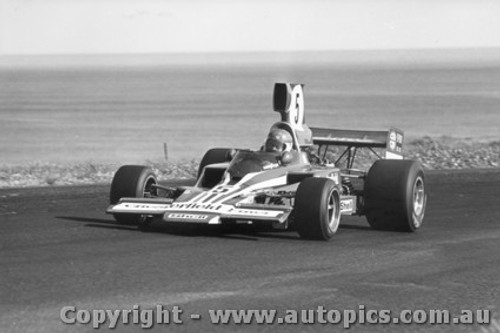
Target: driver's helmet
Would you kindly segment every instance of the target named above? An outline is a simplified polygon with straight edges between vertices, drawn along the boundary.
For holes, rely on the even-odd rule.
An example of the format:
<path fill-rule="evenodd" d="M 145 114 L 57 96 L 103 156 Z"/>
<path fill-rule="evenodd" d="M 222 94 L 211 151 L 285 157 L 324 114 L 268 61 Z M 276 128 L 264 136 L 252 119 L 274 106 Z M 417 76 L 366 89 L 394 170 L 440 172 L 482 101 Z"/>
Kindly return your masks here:
<path fill-rule="evenodd" d="M 264 150 L 267 152 L 277 152 L 290 151 L 293 145 L 293 140 L 291 135 L 288 131 L 281 129 L 274 128 L 269 132 L 268 136 L 264 145 Z"/>

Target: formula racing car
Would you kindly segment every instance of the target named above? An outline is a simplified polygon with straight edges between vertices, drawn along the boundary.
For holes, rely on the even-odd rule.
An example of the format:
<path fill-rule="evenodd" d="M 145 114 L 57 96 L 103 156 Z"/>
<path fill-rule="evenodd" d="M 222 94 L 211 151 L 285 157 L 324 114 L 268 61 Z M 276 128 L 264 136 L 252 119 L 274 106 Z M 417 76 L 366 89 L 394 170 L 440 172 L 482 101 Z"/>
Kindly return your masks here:
<path fill-rule="evenodd" d="M 254 150 L 227 148 L 211 148 L 202 158 L 195 183 L 179 183 L 175 186 L 160 184 L 152 170 L 146 166 L 126 165 L 119 168 L 112 181 L 110 193 L 110 205 L 107 210 L 120 223 L 135 223 L 143 227 L 154 221 L 177 225 L 196 224 L 215 225 L 229 223 L 267 223 L 278 229 L 289 229 L 297 231 L 301 238 L 309 239 L 328 240 L 336 233 L 343 215 L 364 215 L 373 229 L 415 232 L 422 225 L 426 204 L 424 172 L 419 161 L 403 159 L 403 132 L 395 127 L 385 131 L 344 130 L 308 127 L 304 120 L 303 84 L 275 83 L 273 99 L 274 110 L 281 114 L 281 121 L 274 123 L 262 148 Z M 375 154 L 377 159 L 366 171 L 353 168 L 357 153 L 362 150 Z M 332 148 L 338 149 L 339 155 L 335 161 L 331 161 Z"/>

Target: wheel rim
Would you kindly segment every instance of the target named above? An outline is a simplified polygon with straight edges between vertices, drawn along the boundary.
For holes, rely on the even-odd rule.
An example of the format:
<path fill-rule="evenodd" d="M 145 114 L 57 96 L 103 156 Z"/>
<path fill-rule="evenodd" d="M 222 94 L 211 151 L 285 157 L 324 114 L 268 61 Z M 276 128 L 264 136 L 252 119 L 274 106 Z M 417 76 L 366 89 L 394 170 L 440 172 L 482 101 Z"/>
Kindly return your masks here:
<path fill-rule="evenodd" d="M 156 180 L 152 177 L 149 177 L 144 184 L 143 190 L 143 194 L 142 196 L 146 198 L 156 196 L 156 188 L 155 188 L 151 185 L 155 185 L 156 184 Z"/>
<path fill-rule="evenodd" d="M 334 190 L 329 194 L 327 207 L 328 215 L 328 226 L 330 230 L 334 232 L 338 229 L 339 223 L 340 210 L 339 205 L 338 194 L 339 193 Z"/>
<path fill-rule="evenodd" d="M 423 215 L 424 208 L 425 204 L 425 197 L 424 182 L 422 178 L 423 177 L 418 177 L 415 182 L 413 189 L 413 214 L 416 219 L 414 217 L 414 222 L 417 228 L 420 224 L 420 216 Z"/>
<path fill-rule="evenodd" d="M 142 197 L 147 198 L 149 198 L 157 196 L 157 189 L 151 185 L 157 184 L 156 183 L 156 179 L 153 177 L 148 177 L 144 184 L 142 193 Z M 146 215 L 140 214 L 142 215 L 138 215 L 137 222 L 139 225 L 139 227 L 145 227 L 149 224 L 150 220 L 150 217 Z"/>

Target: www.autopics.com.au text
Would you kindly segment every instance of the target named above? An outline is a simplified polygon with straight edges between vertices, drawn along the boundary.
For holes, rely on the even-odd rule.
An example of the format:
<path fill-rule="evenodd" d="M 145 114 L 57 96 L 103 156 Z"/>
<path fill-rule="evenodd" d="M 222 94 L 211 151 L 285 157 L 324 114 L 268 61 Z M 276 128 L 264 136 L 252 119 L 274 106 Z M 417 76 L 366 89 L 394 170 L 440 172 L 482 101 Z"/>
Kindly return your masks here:
<path fill-rule="evenodd" d="M 315 309 L 289 309 L 281 311 L 274 309 L 209 309 L 207 312 L 210 323 L 215 325 L 222 324 L 243 324 L 247 325 L 258 324 L 276 325 L 317 324 L 326 324 L 337 325 L 348 328 L 354 325 L 395 324 L 419 324 L 442 325 L 476 324 L 487 325 L 492 323 L 490 310 L 481 309 L 477 310 L 463 309 L 456 315 L 452 315 L 449 310 L 437 309 L 426 309 L 403 310 L 396 313 L 388 309 L 367 309 L 363 304 L 356 309 L 348 309 L 344 310 L 330 309 L 320 306 Z M 118 324 L 129 325 L 138 325 L 142 328 L 147 329 L 157 325 L 182 325 L 186 319 L 193 321 L 203 320 L 202 314 L 196 313 L 186 314 L 184 310 L 177 305 L 169 308 L 157 304 L 155 308 L 142 309 L 140 305 L 135 305 L 130 309 L 95 309 L 91 310 L 85 309 L 78 309 L 74 306 L 66 306 L 61 309 L 60 316 L 62 323 L 69 325 L 81 324 L 90 325 L 96 330 L 104 325 L 111 329 L 116 328 Z"/>

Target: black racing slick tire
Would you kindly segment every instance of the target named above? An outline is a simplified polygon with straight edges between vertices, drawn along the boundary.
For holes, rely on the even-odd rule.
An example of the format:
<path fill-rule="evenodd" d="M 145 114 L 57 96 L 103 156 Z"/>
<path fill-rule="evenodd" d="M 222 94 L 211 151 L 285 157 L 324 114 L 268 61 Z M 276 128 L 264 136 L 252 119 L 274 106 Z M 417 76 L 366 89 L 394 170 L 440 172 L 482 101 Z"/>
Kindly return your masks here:
<path fill-rule="evenodd" d="M 418 161 L 410 160 L 378 160 L 372 166 L 369 171 L 366 179 L 364 191 L 365 211 L 368 222 L 373 229 L 380 230 L 413 232 L 420 228 L 423 221 L 427 199 L 425 191 L 424 171 L 421 165 Z"/>
<path fill-rule="evenodd" d="M 156 189 L 151 186 L 158 183 L 155 174 L 149 167 L 136 165 L 126 165 L 119 168 L 112 181 L 110 192 L 110 204 L 113 205 L 118 203 L 121 198 L 126 197 L 141 198 L 156 195 Z M 123 224 L 136 224 L 140 223 L 142 216 L 139 214 L 122 214 L 118 213 L 113 215 L 116 221 Z"/>
<path fill-rule="evenodd" d="M 230 159 L 229 155 L 232 150 L 233 149 L 225 148 L 214 148 L 209 150 L 208 150 L 203 157 L 199 165 L 197 179 L 199 179 L 202 173 L 205 166 L 212 164 L 228 162 Z"/>
<path fill-rule="evenodd" d="M 296 193 L 295 200 L 294 215 L 295 213 L 294 225 L 301 238 L 316 240 L 329 240 L 336 232 L 339 226 L 340 220 L 340 196 L 336 185 L 332 180 L 325 178 L 305 178 L 299 185 Z"/>

